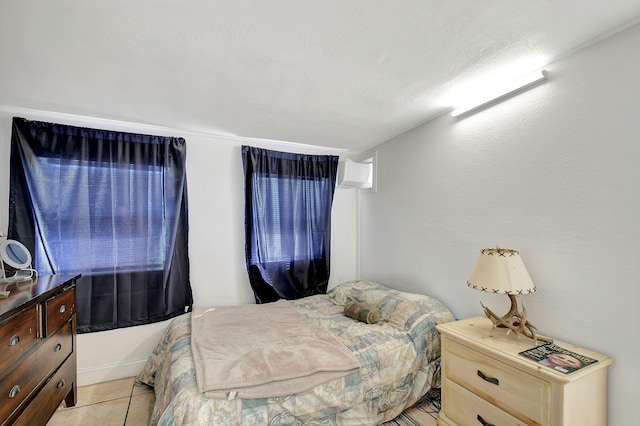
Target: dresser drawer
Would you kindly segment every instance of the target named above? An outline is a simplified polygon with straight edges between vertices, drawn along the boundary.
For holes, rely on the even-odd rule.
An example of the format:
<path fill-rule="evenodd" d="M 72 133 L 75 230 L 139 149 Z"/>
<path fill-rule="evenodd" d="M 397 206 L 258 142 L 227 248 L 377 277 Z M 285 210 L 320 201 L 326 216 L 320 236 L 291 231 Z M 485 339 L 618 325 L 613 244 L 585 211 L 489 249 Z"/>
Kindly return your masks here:
<path fill-rule="evenodd" d="M 49 377 L 65 360 L 73 351 L 73 343 L 72 324 L 70 320 L 56 333 L 49 338 L 26 359 L 6 376 L 0 383 L 0 418 L 6 418 L 31 394 L 39 387 L 43 380 Z"/>
<path fill-rule="evenodd" d="M 57 330 L 61 325 L 68 321 L 75 311 L 75 287 L 72 287 L 49 299 L 44 302 L 44 329 L 41 337 L 45 337 Z"/>
<path fill-rule="evenodd" d="M 35 305 L 8 320 L 0 326 L 0 371 L 4 371 L 7 366 L 14 361 L 18 360 L 21 356 L 37 343 L 36 337 L 37 323 L 37 317 Z"/>
<path fill-rule="evenodd" d="M 33 399 L 12 426 L 28 426 L 45 425 L 48 421 L 49 415 L 57 409 L 67 394 L 71 393 L 73 385 L 75 387 L 75 370 L 76 366 L 73 357 L 69 357 L 66 361 L 48 382 L 43 389 L 34 400 Z"/>
<path fill-rule="evenodd" d="M 549 424 L 550 398 L 550 387 L 549 383 L 515 368 L 511 367 L 503 362 L 452 340 L 446 339 L 446 348 L 445 377 L 453 381 L 477 395 L 530 424 L 545 425 Z"/>
<path fill-rule="evenodd" d="M 447 402 L 444 405 L 446 411 L 444 415 L 455 424 L 469 426 L 473 425 L 480 426 L 527 426 L 525 423 L 510 415 L 451 381 L 446 381 L 443 387 L 442 399 Z"/>

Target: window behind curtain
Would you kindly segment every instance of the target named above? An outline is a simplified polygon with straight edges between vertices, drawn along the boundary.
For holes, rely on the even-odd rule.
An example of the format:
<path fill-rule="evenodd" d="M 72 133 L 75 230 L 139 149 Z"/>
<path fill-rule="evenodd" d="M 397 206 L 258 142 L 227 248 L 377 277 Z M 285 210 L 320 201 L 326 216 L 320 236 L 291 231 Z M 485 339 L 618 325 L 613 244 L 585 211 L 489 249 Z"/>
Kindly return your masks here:
<path fill-rule="evenodd" d="M 160 321 L 181 314 L 192 305 L 187 248 L 187 205 L 184 139 L 154 136 L 81 128 L 14 118 L 12 134 L 9 235 L 27 245 L 34 255 L 34 265 L 40 274 L 61 273 L 82 273 L 77 289 L 78 332 L 96 331 Z"/>
<path fill-rule="evenodd" d="M 162 270 L 166 251 L 164 236 L 167 232 L 163 218 L 163 167 L 159 165 L 102 164 L 96 161 L 82 162 L 74 160 L 35 158 L 45 176 L 54 176 L 59 183 L 71 182 L 84 173 L 86 177 L 87 193 L 78 194 L 63 184 L 56 192 L 62 197 L 69 197 L 67 207 L 61 209 L 59 200 L 49 196 L 49 191 L 36 199 L 43 233 L 36 233 L 36 246 L 40 251 L 36 257 L 36 269 L 42 273 L 99 273 Z M 74 208 L 74 204 L 81 201 L 90 208 Z M 56 243 L 50 242 L 50 235 L 59 235 Z M 133 189 L 127 192 L 124 188 Z"/>
<path fill-rule="evenodd" d="M 243 146 L 242 151 L 245 174 L 245 243 L 247 267 L 256 302 L 263 303 L 283 299 L 293 299 L 326 292 L 330 270 L 331 210 L 335 187 L 338 156 L 320 156 L 286 153 Z"/>

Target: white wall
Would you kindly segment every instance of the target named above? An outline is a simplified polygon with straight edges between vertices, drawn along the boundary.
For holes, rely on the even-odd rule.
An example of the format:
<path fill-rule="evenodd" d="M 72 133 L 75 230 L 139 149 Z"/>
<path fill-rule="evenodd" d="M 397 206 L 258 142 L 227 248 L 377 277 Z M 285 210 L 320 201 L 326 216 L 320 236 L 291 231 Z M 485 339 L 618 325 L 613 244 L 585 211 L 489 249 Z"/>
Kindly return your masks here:
<path fill-rule="evenodd" d="M 189 251 L 194 304 L 203 306 L 218 305 L 234 305 L 254 302 L 244 263 L 244 194 L 240 145 L 246 144 L 284 151 L 340 155 L 336 152 L 323 151 L 293 144 L 280 144 L 234 138 L 223 138 L 146 126 L 69 116 L 55 113 L 28 111 L 15 107 L 1 107 L 0 112 L 0 230 L 6 231 L 8 220 L 9 159 L 12 115 L 31 119 L 90 127 L 185 137 L 187 141 L 187 172 L 189 199 Z M 168 322 L 80 335 L 77 340 L 79 385 L 137 375 L 155 346 Z M 356 191 L 336 188 L 332 213 L 332 243 L 330 288 L 341 282 L 356 278 Z"/>
<path fill-rule="evenodd" d="M 537 288 L 537 293 L 522 297 L 531 320 L 543 333 L 614 357 L 609 380 L 609 425 L 620 426 L 637 424 L 637 404 L 640 399 L 640 369 L 638 359 L 638 339 L 640 288 L 637 268 L 640 263 L 640 73 L 640 25 L 548 65 L 549 82 L 460 121 L 446 114 L 378 147 L 378 193 L 362 193 L 361 218 L 361 275 L 407 290 L 434 295 L 450 307 L 458 318 L 481 315 L 480 299 L 499 314 L 508 309 L 508 298 L 471 290 L 465 284 L 482 248 L 498 246 L 519 250 Z"/>

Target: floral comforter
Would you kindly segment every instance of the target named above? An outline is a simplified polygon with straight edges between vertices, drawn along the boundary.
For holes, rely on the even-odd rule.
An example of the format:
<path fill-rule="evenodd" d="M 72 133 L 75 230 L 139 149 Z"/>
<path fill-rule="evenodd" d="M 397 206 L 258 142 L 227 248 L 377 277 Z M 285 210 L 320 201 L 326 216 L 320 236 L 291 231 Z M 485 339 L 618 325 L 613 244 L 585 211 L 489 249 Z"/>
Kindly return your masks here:
<path fill-rule="evenodd" d="M 438 301 L 427 296 L 396 291 L 377 283 L 368 281 L 352 281 L 338 286 L 324 295 L 313 296 L 290 302 L 301 312 L 321 327 L 330 331 L 355 354 L 361 366 L 358 371 L 315 387 L 303 393 L 272 398 L 250 399 L 223 399 L 209 398 L 197 391 L 194 362 L 191 352 L 190 314 L 183 315 L 173 320 L 136 381 L 154 386 L 156 398 L 151 424 L 168 425 L 243 425 L 255 426 L 282 425 L 375 425 L 392 419 L 414 403 L 431 388 L 440 386 L 440 341 L 435 325 L 454 320 L 450 311 Z M 351 301 L 365 304 L 380 312 L 381 319 L 376 325 L 359 322 L 344 315 L 345 304 Z"/>

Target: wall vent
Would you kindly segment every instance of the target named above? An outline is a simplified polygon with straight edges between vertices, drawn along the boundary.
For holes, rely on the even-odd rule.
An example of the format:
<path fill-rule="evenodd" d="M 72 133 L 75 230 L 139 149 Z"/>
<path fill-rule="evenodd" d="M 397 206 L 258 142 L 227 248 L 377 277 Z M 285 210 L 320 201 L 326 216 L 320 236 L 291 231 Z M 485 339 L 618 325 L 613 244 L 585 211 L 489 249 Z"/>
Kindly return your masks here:
<path fill-rule="evenodd" d="M 354 162 L 350 160 L 340 161 L 338 165 L 338 186 L 342 187 L 362 189 L 372 188 L 373 184 L 373 163 L 362 163 Z"/>

